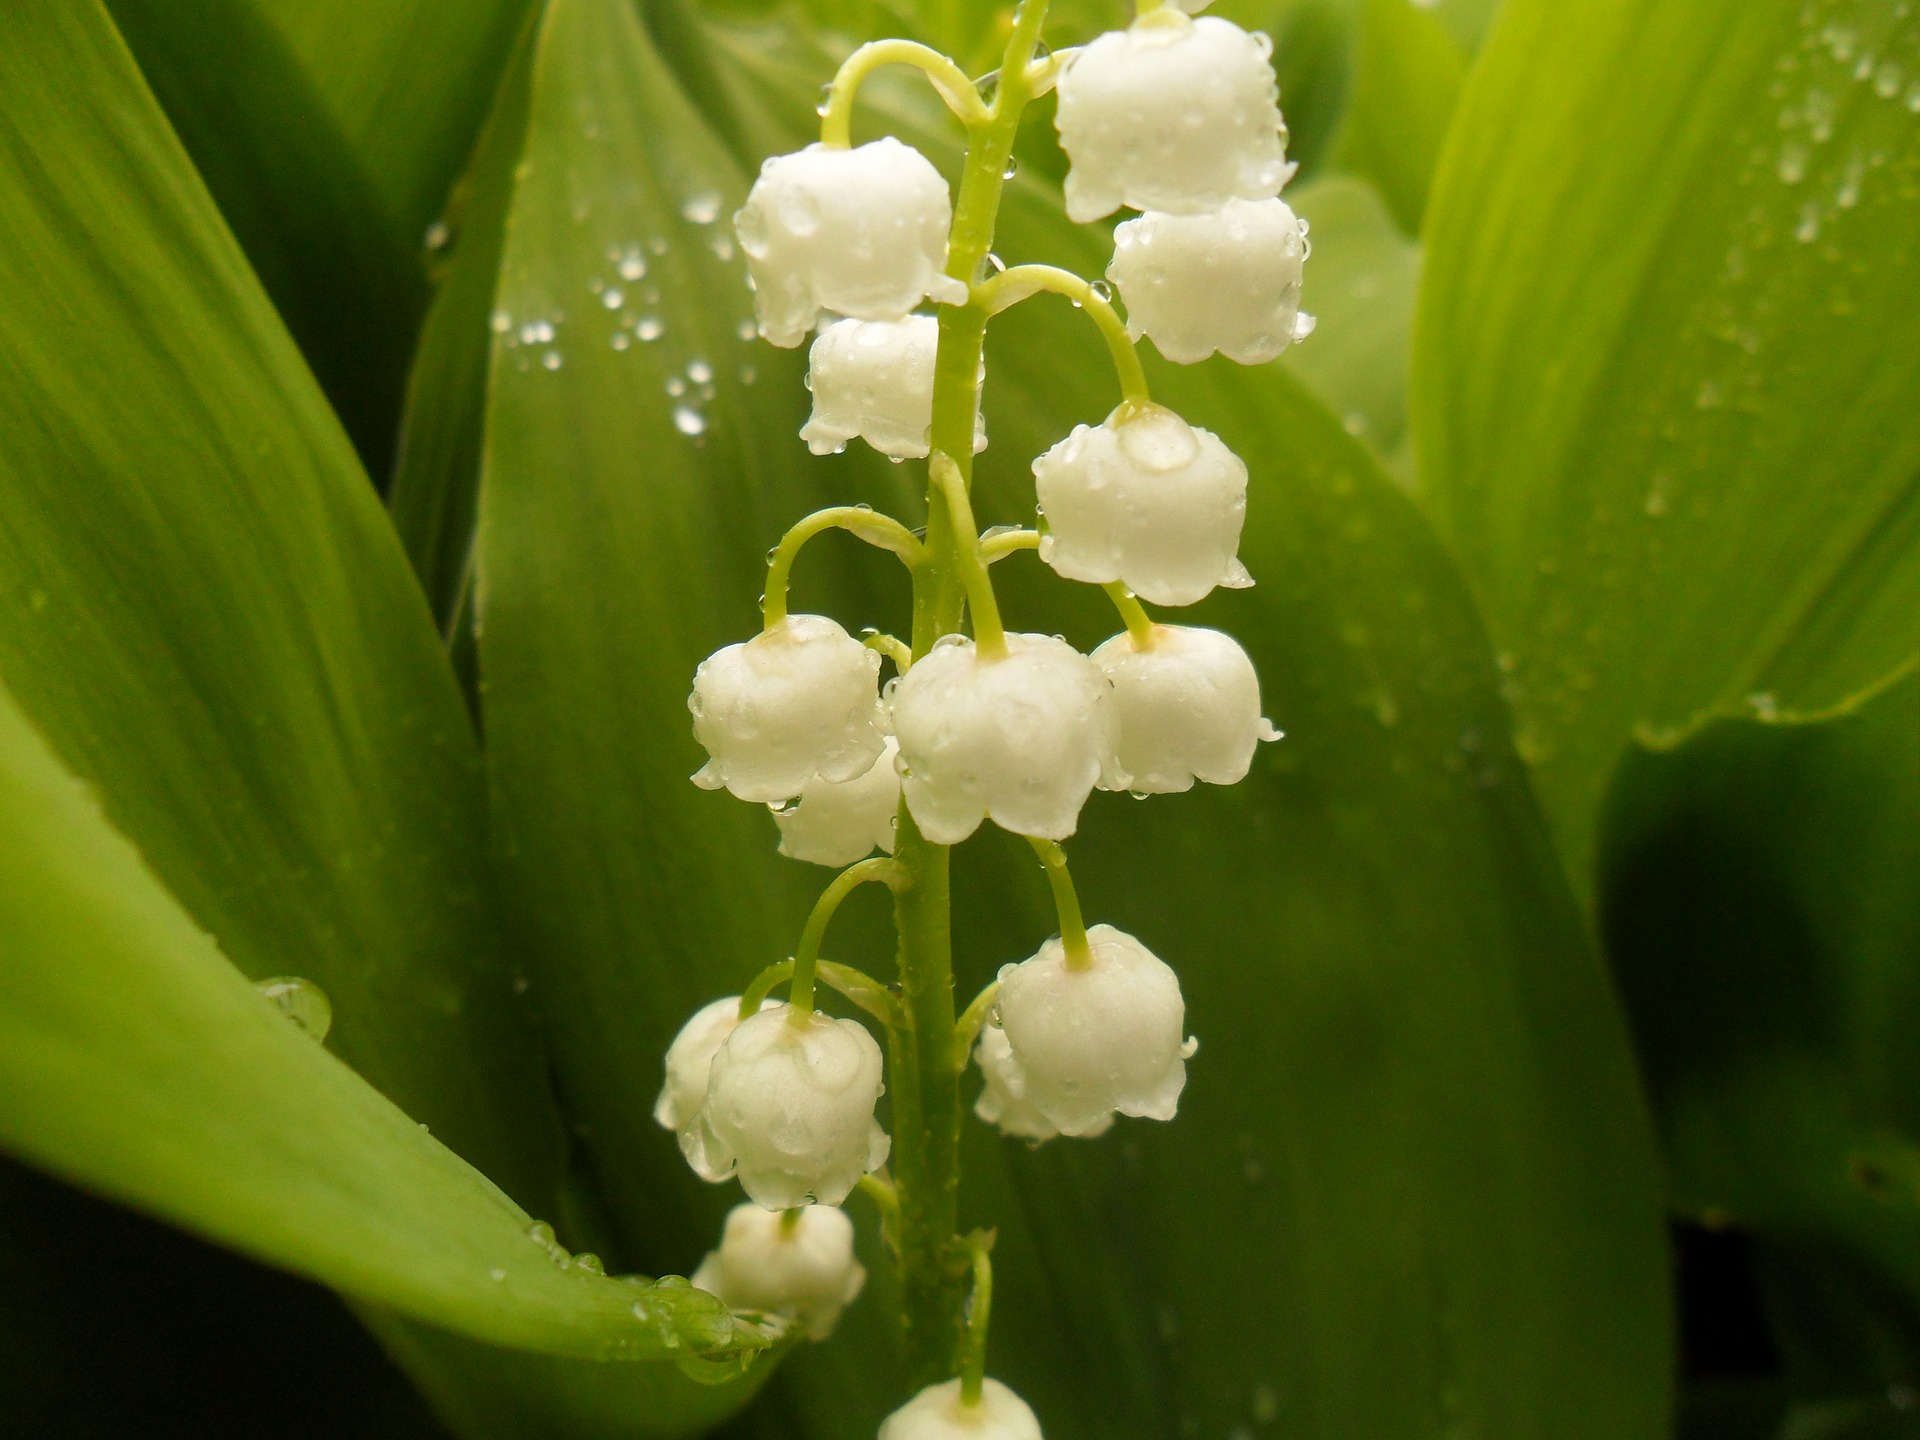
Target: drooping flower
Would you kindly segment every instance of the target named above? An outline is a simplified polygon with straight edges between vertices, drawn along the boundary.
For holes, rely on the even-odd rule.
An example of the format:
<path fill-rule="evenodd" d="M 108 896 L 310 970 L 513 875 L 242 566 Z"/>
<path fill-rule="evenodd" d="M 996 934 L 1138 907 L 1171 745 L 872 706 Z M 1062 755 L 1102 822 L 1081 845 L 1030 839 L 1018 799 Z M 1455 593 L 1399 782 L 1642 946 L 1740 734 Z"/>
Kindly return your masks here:
<path fill-rule="evenodd" d="M 750 1199 L 767 1209 L 780 1210 L 817 1203 L 837 1206 L 864 1175 L 885 1162 L 891 1142 L 873 1115 L 882 1091 L 883 1060 L 879 1046 L 861 1024 L 815 1012 L 797 1021 L 785 1005 L 776 1005 L 738 1024 L 713 1058 L 707 1095 L 697 1120 L 700 1142 L 688 1159 L 703 1178 L 718 1183 L 736 1174 Z"/>
<path fill-rule="evenodd" d="M 1125 631 L 1100 645 L 1090 657 L 1112 681 L 1119 718 L 1118 756 L 1135 793 L 1171 793 L 1188 790 L 1196 779 L 1215 784 L 1235 784 L 1247 775 L 1258 743 L 1282 738 L 1262 713 L 1258 676 L 1244 649 L 1232 637 L 1211 628 L 1154 625 L 1152 642 L 1143 649 Z"/>
<path fill-rule="evenodd" d="M 996 1012 L 1018 1070 L 1020 1095 L 1064 1135 L 1085 1136 L 1103 1129 L 1114 1113 L 1163 1120 L 1173 1119 L 1185 1081 L 1185 1062 L 1197 1045 L 1184 1037 L 1184 1003 L 1176 974 L 1132 936 L 1104 923 L 1088 929 L 1091 964 L 1072 966 L 1060 938 L 1049 939 L 1034 957 L 1002 968 Z"/>
<path fill-rule="evenodd" d="M 705 1101 L 713 1058 L 738 1024 L 741 996 L 730 996 L 711 1002 L 699 1010 L 684 1024 L 665 1055 L 665 1080 L 652 1113 L 657 1123 L 677 1134 L 683 1153 L 692 1161 L 695 1149 L 702 1143 L 696 1122 Z"/>
<path fill-rule="evenodd" d="M 845 1212 L 831 1205 L 814 1205 L 783 1214 L 746 1203 L 734 1208 L 726 1218 L 719 1247 L 708 1254 L 690 1279 L 694 1286 L 717 1296 L 733 1308 L 785 1314 L 796 1318 L 814 1341 L 824 1340 L 832 1333 L 843 1310 L 861 1293 L 867 1274 L 853 1254 L 854 1225 Z"/>
<path fill-rule="evenodd" d="M 881 658 L 826 616 L 792 614 L 747 642 L 726 646 L 698 666 L 689 702 L 696 737 L 712 758 L 693 778 L 703 788 L 726 788 L 742 800 L 780 804 L 799 794 L 816 775 L 835 782 L 865 774 L 883 749 L 885 716 L 876 685 Z"/>
<path fill-rule="evenodd" d="M 958 304 L 967 299 L 967 285 L 944 274 L 951 204 L 947 185 L 924 155 L 889 136 L 849 150 L 818 144 L 766 161 L 734 223 L 753 281 L 761 335 L 778 347 L 796 347 L 816 323 L 822 311 L 868 320 L 901 320 L 925 299 Z"/>
<path fill-rule="evenodd" d="M 984 1027 L 974 1053 L 986 1085 L 973 1107 L 978 1118 L 997 1127 L 1003 1134 L 1037 1143 L 1057 1137 L 1061 1131 L 1024 1096 L 1025 1079 L 1003 1029 L 991 1023 Z M 1092 1138 L 1105 1133 L 1112 1123 L 1111 1115 L 1103 1122 L 1084 1132 L 1082 1138 Z"/>
<path fill-rule="evenodd" d="M 814 454 L 839 453 L 856 435 L 881 453 L 900 459 L 928 456 L 939 323 L 933 317 L 916 315 L 894 321 L 841 320 L 825 328 L 811 347 L 808 382 L 813 398 L 812 415 L 799 433 Z M 984 420 L 976 410 L 974 451 L 985 448 Z"/>
<path fill-rule="evenodd" d="M 1030 1407 L 1005 1385 L 991 1378 L 984 1378 L 979 1403 L 970 1407 L 963 1402 L 960 1380 L 954 1379 L 925 1388 L 882 1422 L 876 1440 L 1043 1440 L 1039 1423 Z"/>
<path fill-rule="evenodd" d="M 1193 21 L 1179 8 L 1168 6 L 1141 16 L 1128 30 L 1105 33 L 1082 49 L 1065 67 L 1058 80 L 1057 128 L 1071 164 L 1064 186 L 1068 217 L 1080 224 L 1099 219 L 1121 206 L 1180 214 L 1213 211 L 1232 199 L 1258 200 L 1276 196 L 1294 171 L 1284 154 L 1285 136 L 1269 39 L 1212 16 Z"/>
<path fill-rule="evenodd" d="M 948 636 L 915 663 L 891 690 L 891 708 L 900 755 L 905 803 L 922 833 L 934 844 L 959 844 L 986 818 L 1015 833 L 1058 840 L 1074 833 L 1080 810 L 1096 782 L 1120 789 L 1126 777 L 1114 765 L 1114 715 L 1109 682 L 1092 662 L 1057 637 L 1008 633 L 1004 656 L 981 656 L 970 639 Z"/>
<path fill-rule="evenodd" d="M 898 744 L 889 736 L 879 757 L 864 775 L 836 783 L 817 776 L 803 788 L 797 801 L 788 808 L 773 811 L 781 836 L 779 852 L 792 858 L 826 866 L 844 867 L 879 849 L 891 854 L 894 846 L 894 829 L 901 796 L 901 784 L 895 760 Z"/>
<path fill-rule="evenodd" d="M 1313 318 L 1299 311 L 1306 246 L 1305 227 L 1283 200 L 1232 200 L 1215 213 L 1185 215 L 1150 213 L 1115 227 L 1115 253 L 1107 271 L 1126 305 L 1128 330 L 1135 340 L 1146 334 L 1166 359 L 1183 364 L 1201 361 L 1217 351 L 1242 364 L 1263 364 L 1312 331 Z"/>
<path fill-rule="evenodd" d="M 1237 587 L 1253 583 L 1236 556 L 1245 515 L 1248 474 L 1245 464 L 1210 432 L 1192 426 L 1161 406 L 1123 406 L 1098 427 L 1081 426 L 1033 463 L 1037 500 L 1047 524 L 1039 549 L 1040 558 L 1064 578 L 1101 584 L 1117 581 L 1155 604 L 1186 605 L 1202 599 L 1218 585 Z"/>

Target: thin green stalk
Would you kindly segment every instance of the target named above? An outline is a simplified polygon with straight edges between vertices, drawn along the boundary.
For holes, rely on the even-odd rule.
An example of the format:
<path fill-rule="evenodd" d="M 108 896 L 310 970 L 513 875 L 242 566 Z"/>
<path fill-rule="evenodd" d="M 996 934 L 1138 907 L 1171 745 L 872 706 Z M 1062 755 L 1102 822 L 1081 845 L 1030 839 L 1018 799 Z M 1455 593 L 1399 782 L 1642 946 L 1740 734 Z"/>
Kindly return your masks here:
<path fill-rule="evenodd" d="M 990 1253 L 994 1237 L 992 1232 L 976 1232 L 968 1238 L 972 1264 L 972 1293 L 968 1309 L 964 1350 L 960 1366 L 961 1404 L 972 1408 L 980 1403 L 983 1386 L 993 1287 Z"/>
<path fill-rule="evenodd" d="M 957 1233 L 961 1106 L 955 1047 L 948 850 L 925 841 L 903 804 L 898 822 L 895 857 L 913 883 L 896 892 L 895 913 L 905 1025 L 889 1030 L 890 1066 L 895 1079 L 893 1164 L 899 1203 L 900 1305 L 908 1379 L 917 1388 L 953 1375 L 963 1335 L 968 1262 Z M 1031 97 L 1029 69 L 1046 11 L 1046 0 L 1025 0 L 1016 15 L 1003 60 L 999 89 L 985 122 L 972 127 L 948 245 L 948 273 L 971 287 L 983 276 L 1020 115 Z M 986 314 L 982 306 L 941 306 L 930 446 L 951 458 L 963 486 L 970 480 Z M 951 506 L 930 492 L 924 560 L 915 570 L 912 650 L 924 657 L 940 637 L 959 632 L 963 611 L 963 545 L 977 554 L 978 537 L 956 531 Z"/>
<path fill-rule="evenodd" d="M 980 542 L 980 557 L 989 566 L 1010 555 L 1025 550 L 1038 550 L 1041 537 L 1038 531 L 1023 529 L 1011 529 L 989 534 Z"/>
<path fill-rule="evenodd" d="M 956 1054 L 956 1068 L 963 1072 L 971 1050 L 996 1000 L 1000 986 L 997 980 L 984 987 L 956 1021 L 954 1047 Z"/>
<path fill-rule="evenodd" d="M 894 660 L 897 672 L 904 675 L 911 666 L 914 658 L 911 649 L 894 636 L 882 633 L 874 633 L 863 637 L 862 644 Z"/>
<path fill-rule="evenodd" d="M 956 545 L 960 581 L 973 614 L 974 637 L 979 655 L 993 659 L 1006 654 L 1004 634 L 997 601 L 979 542 Z M 939 495 L 948 512 L 955 536 L 973 536 L 976 528 L 965 481 L 955 463 L 946 453 L 935 450 L 930 459 L 931 489 Z"/>
<path fill-rule="evenodd" d="M 869 544 L 894 552 L 911 571 L 923 553 L 921 543 L 906 526 L 893 518 L 859 505 L 827 508 L 804 517 L 786 532 L 770 557 L 766 589 L 762 603 L 764 628 L 771 630 L 787 618 L 791 569 L 807 541 L 831 529 L 844 529 Z"/>
<path fill-rule="evenodd" d="M 990 114 L 971 80 L 949 57 L 926 45 L 902 39 L 889 39 L 862 45 L 843 63 L 832 82 L 828 102 L 822 113 L 821 142 L 827 146 L 844 149 L 850 146 L 852 112 L 860 85 L 874 71 L 890 64 L 909 65 L 925 73 L 942 99 L 962 122 L 971 127 L 987 122 Z"/>
<path fill-rule="evenodd" d="M 1093 320 L 1108 347 L 1126 406 L 1144 407 L 1152 403 L 1145 371 L 1135 346 L 1119 316 L 1105 296 L 1089 282 L 1072 272 L 1048 265 L 1026 264 L 1010 268 L 977 286 L 972 299 L 994 316 L 1036 293 L 1051 293 L 1070 299 Z"/>
<path fill-rule="evenodd" d="M 815 972 L 820 945 L 831 919 L 847 895 L 864 883 L 879 882 L 898 888 L 907 882 L 907 874 L 890 858 L 876 857 L 852 865 L 838 875 L 820 896 L 806 922 L 794 954 L 792 975 L 789 991 L 790 1019 L 797 1024 L 804 1023 L 813 1013 Z"/>
<path fill-rule="evenodd" d="M 1068 969 L 1083 969 L 1092 965 L 1093 959 L 1081 908 L 1062 847 L 1053 841 L 1032 837 L 1026 837 L 1042 863 L 1052 888 Z"/>
<path fill-rule="evenodd" d="M 1156 638 L 1155 624 L 1138 600 L 1123 583 L 1117 581 L 1106 583 L 1103 587 L 1122 619 L 1137 651 L 1144 651 L 1153 647 Z"/>

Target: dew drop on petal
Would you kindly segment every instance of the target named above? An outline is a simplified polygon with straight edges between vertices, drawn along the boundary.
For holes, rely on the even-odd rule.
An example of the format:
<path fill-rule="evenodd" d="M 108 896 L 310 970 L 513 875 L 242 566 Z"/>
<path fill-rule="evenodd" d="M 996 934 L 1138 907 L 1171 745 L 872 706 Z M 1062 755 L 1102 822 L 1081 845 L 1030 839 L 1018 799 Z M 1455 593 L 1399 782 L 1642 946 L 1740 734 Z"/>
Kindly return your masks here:
<path fill-rule="evenodd" d="M 672 416 L 675 427 L 679 432 L 690 437 L 700 436 L 707 430 L 707 422 L 705 416 L 690 406 L 683 405 L 675 408 Z"/>

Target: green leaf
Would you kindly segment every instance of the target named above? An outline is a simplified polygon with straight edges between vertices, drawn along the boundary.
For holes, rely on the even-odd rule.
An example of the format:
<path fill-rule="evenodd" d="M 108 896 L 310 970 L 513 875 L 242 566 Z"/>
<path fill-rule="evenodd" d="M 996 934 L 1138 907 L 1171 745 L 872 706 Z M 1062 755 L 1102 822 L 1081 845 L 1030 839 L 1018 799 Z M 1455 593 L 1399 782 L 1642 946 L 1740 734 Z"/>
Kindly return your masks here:
<path fill-rule="evenodd" d="M 1306 274 L 1304 301 L 1319 323 L 1310 339 L 1285 351 L 1282 362 L 1340 419 L 1349 433 L 1362 437 L 1397 477 L 1411 471 L 1412 459 L 1405 428 L 1413 316 L 1421 265 L 1421 247 L 1401 233 L 1376 190 L 1362 179 L 1328 174 L 1288 193 L 1289 202 L 1311 225 L 1312 254 Z"/>
<path fill-rule="evenodd" d="M 1920 631 L 1920 273 L 1920 94 L 1901 62 L 1920 46 L 1920 17 L 1867 0 L 1712 0 L 1696 5 L 1512 2 L 1469 83 L 1429 214 L 1427 268 L 1415 344 L 1413 418 L 1427 496 L 1473 580 L 1504 658 L 1522 744 L 1577 885 L 1587 888 L 1598 800 L 1629 737 L 1670 744 L 1712 716 L 1742 711 L 1781 720 L 1845 710 L 1912 664 Z"/>
<path fill-rule="evenodd" d="M 1352 87 L 1335 156 L 1342 168 L 1374 181 L 1405 234 L 1418 235 L 1433 174 L 1464 81 L 1466 66 L 1461 48 L 1432 9 L 1409 0 L 1365 0 L 1358 27 Z"/>
<path fill-rule="evenodd" d="M 551 1207 L 558 1146 L 540 1058 L 518 1014 L 486 901 L 479 759 L 454 685 L 394 536 L 346 441 L 97 4 L 14 6 L 0 16 L 0 328 L 8 337 L 0 396 L 0 674 L 66 766 L 94 786 L 111 821 L 236 966 L 254 977 L 296 974 L 320 984 L 334 1002 L 334 1049 L 413 1116 L 530 1206 Z"/>
<path fill-rule="evenodd" d="M 393 453 L 402 383 L 428 297 L 429 227 L 440 215 L 481 124 L 507 51 L 528 10 L 528 0 L 477 0 L 452 7 L 415 0 L 208 0 L 189 6 L 162 0 L 109 0 L 117 21 L 194 162 L 369 465 L 383 481 Z"/>
<path fill-rule="evenodd" d="M 598 1360 L 666 1358 L 683 1349 L 722 1354 L 755 1343 L 711 1297 L 679 1286 L 638 1286 L 590 1273 L 531 1232 L 529 1215 L 329 1052 L 239 973 L 108 822 L 90 789 L 64 770 L 9 696 L 0 693 L 0 1047 L 0 1145 L 57 1173 L 355 1297 L 489 1343 Z"/>
<path fill-rule="evenodd" d="M 1031 1154 L 970 1129 L 966 1221 L 1000 1226 L 993 1365 L 1060 1438 L 1284 1423 L 1294 1434 L 1658 1435 L 1667 1415 L 1667 1294 L 1651 1156 L 1620 1028 L 1510 751 L 1484 638 L 1450 564 L 1363 451 L 1283 374 L 1207 369 L 1166 383 L 1168 397 L 1252 456 L 1260 473 L 1247 551 L 1264 584 L 1204 612 L 1249 640 L 1289 739 L 1245 787 L 1138 806 L 1121 796 L 1098 800 L 1073 851 L 1081 887 L 1098 914 L 1134 928 L 1181 969 L 1202 1049 L 1179 1121 Z M 689 186 L 723 170 L 620 7 L 560 0 L 548 18 L 499 305 L 519 324 L 565 312 L 550 345 L 496 345 L 480 544 L 482 676 L 497 812 L 520 912 L 546 959 L 537 986 L 564 1030 L 562 1088 L 585 1123 L 609 1200 L 646 1264 L 689 1264 L 726 1197 L 691 1185 L 670 1140 L 645 1120 L 664 1044 L 685 1014 L 791 948 L 804 887 L 826 876 L 777 859 L 764 816 L 694 787 L 684 696 L 696 660 L 754 627 L 763 546 L 812 502 L 881 497 L 872 470 L 802 458 L 795 366 L 707 331 L 685 349 L 610 348 L 614 323 L 593 307 L 591 282 L 612 283 L 607 247 L 659 233 L 676 268 L 659 281 L 668 342 L 739 278 L 710 260 L 710 232 L 674 223 Z M 1044 299 L 1013 314 L 990 352 L 984 519 L 1031 517 L 1028 458 L 1115 401 L 1104 353 L 1081 317 Z M 901 1398 L 885 1277 L 831 1343 L 792 1357 L 758 1422 L 766 1435 L 864 1436 Z M 955 862 L 963 989 L 1034 946 L 1054 925 L 1025 850 L 987 838 Z M 803 143 L 817 84 L 799 38 L 715 28 L 709 105 L 734 96 L 741 133 L 784 149 Z M 1046 257 L 1098 270 L 1102 233 L 1066 227 L 1049 187 L 1021 174 L 997 249 L 1010 260 Z M 1005 565 L 1010 621 L 1088 641 L 1114 628 L 1098 594 L 1037 586 L 1030 557 Z M 903 621 L 905 581 L 891 577 L 889 607 L 826 580 L 847 551 L 808 554 L 797 602 L 857 624 Z M 674 432 L 664 383 L 725 347 L 702 447 Z M 884 941 L 852 907 L 834 949 L 880 967 Z M 876 113 L 946 164 L 912 111 Z M 755 386 L 723 385 L 741 363 L 760 367 Z"/>
<path fill-rule="evenodd" d="M 1827 1392 L 1916 1379 L 1911 1337 L 1920 1305 L 1920 1074 L 1911 1045 L 1920 1005 L 1920 680 L 1909 678 L 1844 719 L 1795 728 L 1722 721 L 1668 755 L 1635 755 L 1622 772 L 1607 829 L 1605 913 L 1609 942 L 1657 1114 L 1675 1206 L 1749 1227 L 1778 1248 L 1774 1311 L 1784 1317 L 1824 1316 L 1791 1326 L 1790 1358 Z M 1851 1374 L 1832 1356 L 1857 1355 L 1865 1369 Z"/>

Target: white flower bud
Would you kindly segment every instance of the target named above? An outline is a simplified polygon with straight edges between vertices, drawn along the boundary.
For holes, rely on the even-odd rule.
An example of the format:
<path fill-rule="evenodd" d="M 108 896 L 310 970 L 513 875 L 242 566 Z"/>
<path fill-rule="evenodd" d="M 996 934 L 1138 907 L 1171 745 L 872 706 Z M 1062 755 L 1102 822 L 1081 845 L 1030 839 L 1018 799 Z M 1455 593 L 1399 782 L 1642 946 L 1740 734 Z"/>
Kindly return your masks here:
<path fill-rule="evenodd" d="M 719 1182 L 736 1173 L 749 1198 L 767 1209 L 786 1209 L 817 1203 L 837 1205 L 850 1193 L 862 1175 L 884 1164 L 891 1142 L 874 1117 L 874 1107 L 883 1090 L 881 1049 L 863 1025 L 815 1012 L 796 1023 L 786 1005 L 770 1007 L 736 1027 L 713 1059 L 707 1096 L 697 1122 L 701 1135 L 700 1156 L 688 1156 L 704 1179 Z"/>
<path fill-rule="evenodd" d="M 1241 364 L 1264 364 L 1313 331 L 1314 318 L 1299 311 L 1303 267 L 1307 252 L 1304 227 L 1284 201 L 1231 201 L 1218 212 L 1196 215 L 1150 213 L 1115 227 L 1115 253 L 1107 271 L 1126 305 L 1128 331 L 1135 340 L 1146 334 L 1165 358 L 1184 365 L 1205 359 L 1216 350 Z"/>
<path fill-rule="evenodd" d="M 1196 778 L 1214 784 L 1235 784 L 1247 775 L 1258 742 L 1281 739 L 1280 732 L 1262 715 L 1258 677 L 1244 649 L 1232 637 L 1213 629 L 1156 624 L 1151 646 L 1140 650 L 1129 633 L 1118 634 L 1097 648 L 1091 657 L 1112 681 L 1119 718 L 1118 756 L 1135 793 L 1171 793 L 1189 790 Z"/>
<path fill-rule="evenodd" d="M 692 779 L 707 789 L 726 788 L 742 800 L 781 803 L 800 793 L 815 774 L 835 782 L 863 775 L 883 749 L 885 714 L 876 689 L 880 657 L 826 616 L 793 614 L 749 641 L 724 647 L 698 666 L 689 702 L 696 737 L 712 756 Z"/>
<path fill-rule="evenodd" d="M 991 1023 L 984 1028 L 974 1054 L 986 1084 L 974 1107 L 977 1117 L 999 1128 L 1003 1134 L 1037 1143 L 1057 1137 L 1061 1131 L 1024 1097 L 1025 1078 L 1002 1028 Z M 1110 1116 L 1082 1134 L 1082 1138 L 1092 1138 L 1105 1133 L 1113 1121 Z"/>
<path fill-rule="evenodd" d="M 899 459 L 928 456 L 939 324 L 934 317 L 916 315 L 893 321 L 840 320 L 824 329 L 811 348 L 807 383 L 813 395 L 812 415 L 799 433 L 814 454 L 839 453 L 856 435 L 880 452 Z M 976 409 L 974 447 L 976 453 L 986 446 L 983 416 Z"/>
<path fill-rule="evenodd" d="M 712 1060 L 737 1025 L 741 996 L 729 996 L 705 1005 L 685 1023 L 665 1055 L 665 1082 L 654 1107 L 654 1120 L 664 1128 L 676 1131 L 682 1150 L 698 1170 L 701 1163 L 692 1159 L 701 1141 L 696 1121 L 706 1098 Z"/>
<path fill-rule="evenodd" d="M 1071 165 L 1064 187 L 1068 216 L 1079 224 L 1099 219 L 1123 204 L 1139 209 L 1184 214 L 1215 210 L 1231 199 L 1263 199 L 1276 196 L 1293 172 L 1284 155 L 1285 136 L 1268 36 L 1249 33 L 1223 18 L 1188 19 L 1179 9 L 1167 7 L 1139 18 L 1128 30 L 1104 33 L 1075 55 L 1059 76 L 1056 125 Z"/>
<path fill-rule="evenodd" d="M 693 1286 L 715 1295 L 735 1309 L 757 1310 L 794 1316 L 815 1342 L 828 1338 L 845 1307 L 857 1297 L 866 1282 L 866 1271 L 853 1254 L 854 1227 L 845 1212 L 833 1206 L 816 1205 L 783 1214 L 747 1204 L 736 1207 L 727 1216 L 719 1248 L 709 1253 L 691 1278 Z"/>
<path fill-rule="evenodd" d="M 799 344 L 824 310 L 863 319 L 900 319 L 925 299 L 958 304 L 967 300 L 968 286 L 943 274 L 952 207 L 946 184 L 930 161 L 890 136 L 849 150 L 814 144 L 797 153 L 768 158 L 733 224 L 750 266 L 761 333 L 772 344 L 789 348 Z"/>
<path fill-rule="evenodd" d="M 1163 1120 L 1173 1119 L 1185 1081 L 1185 1062 L 1198 1043 L 1183 1040 L 1184 1004 L 1176 974 L 1133 937 L 1104 923 L 1088 930 L 1093 963 L 1083 968 L 1069 967 L 1062 940 L 1050 939 L 1032 959 L 1002 968 L 996 1011 L 1019 1071 L 1021 1096 L 1065 1136 L 1086 1136 L 1104 1127 L 1112 1113 Z"/>
<path fill-rule="evenodd" d="M 848 781 L 833 782 L 817 777 L 807 783 L 794 806 L 772 812 L 781 835 L 779 852 L 792 858 L 837 868 L 852 864 L 878 848 L 889 854 L 893 852 L 895 824 L 901 796 L 901 784 L 895 760 L 898 744 L 888 736 L 881 755 L 865 774 Z"/>
<path fill-rule="evenodd" d="M 1120 789 L 1126 780 L 1113 763 L 1115 732 L 1109 682 L 1092 662 L 1055 637 L 1008 633 L 1005 656 L 982 658 L 971 640 L 949 636 L 914 663 L 892 688 L 890 696 L 902 770 L 904 798 L 917 826 L 930 842 L 949 846 L 967 839 L 985 817 L 1014 833 L 1058 840 L 1073 834 L 1080 809 L 1096 782 Z"/>
<path fill-rule="evenodd" d="M 1217 437 L 1158 406 L 1122 407 L 1098 427 L 1082 426 L 1033 463 L 1037 501 L 1046 521 L 1039 557 L 1064 578 L 1101 584 L 1119 581 L 1153 604 L 1191 605 L 1220 585 L 1237 588 L 1253 583 L 1236 556 L 1246 510 L 1247 468 Z"/>
<path fill-rule="evenodd" d="M 954 1379 L 927 1387 L 882 1422 L 876 1440 L 1043 1440 L 1040 1426 L 1030 1407 L 1005 1385 L 991 1378 L 984 1378 L 979 1404 L 969 1407 L 962 1403 L 960 1380 Z"/>

